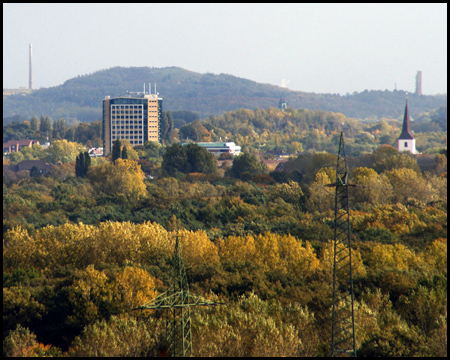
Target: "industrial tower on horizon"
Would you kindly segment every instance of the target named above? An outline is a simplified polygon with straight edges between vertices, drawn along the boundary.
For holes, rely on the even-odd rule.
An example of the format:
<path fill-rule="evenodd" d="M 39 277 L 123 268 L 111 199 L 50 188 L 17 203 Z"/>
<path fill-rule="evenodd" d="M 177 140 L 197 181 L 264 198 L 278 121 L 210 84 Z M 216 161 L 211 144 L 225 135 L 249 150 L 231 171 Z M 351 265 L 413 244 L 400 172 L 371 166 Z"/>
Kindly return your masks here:
<path fill-rule="evenodd" d="M 32 45 L 30 42 L 29 47 L 29 89 L 32 90 L 33 88 L 33 82 L 32 65 Z"/>
<path fill-rule="evenodd" d="M 422 95 L 422 71 L 417 71 L 416 78 L 416 85 L 415 94 L 418 95 Z"/>

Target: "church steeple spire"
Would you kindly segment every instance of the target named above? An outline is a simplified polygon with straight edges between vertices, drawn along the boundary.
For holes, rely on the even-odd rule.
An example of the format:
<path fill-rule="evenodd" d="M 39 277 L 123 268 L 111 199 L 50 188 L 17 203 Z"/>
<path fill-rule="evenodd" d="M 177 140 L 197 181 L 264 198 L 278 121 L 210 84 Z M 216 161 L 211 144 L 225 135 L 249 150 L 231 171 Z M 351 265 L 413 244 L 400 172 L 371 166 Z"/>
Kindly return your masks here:
<path fill-rule="evenodd" d="M 408 102 L 406 98 L 406 101 L 404 117 L 403 125 L 401 135 L 400 133 L 399 139 L 414 139 L 410 129 L 410 122 L 408 110 Z"/>

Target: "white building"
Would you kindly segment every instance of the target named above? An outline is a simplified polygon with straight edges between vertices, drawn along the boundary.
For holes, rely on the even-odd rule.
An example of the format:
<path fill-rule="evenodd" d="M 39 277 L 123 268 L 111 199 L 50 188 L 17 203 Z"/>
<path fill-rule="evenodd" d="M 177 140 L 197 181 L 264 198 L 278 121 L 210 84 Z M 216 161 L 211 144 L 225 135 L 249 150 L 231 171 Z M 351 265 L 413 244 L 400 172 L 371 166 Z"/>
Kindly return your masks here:
<path fill-rule="evenodd" d="M 398 150 L 399 152 L 408 151 L 412 153 L 410 154 L 416 154 L 418 153 L 415 147 L 415 140 L 410 129 L 410 121 L 408 111 L 408 104 L 406 100 L 405 112 L 403 124 L 402 131 L 398 139 Z"/>
<path fill-rule="evenodd" d="M 222 154 L 224 153 L 228 153 L 234 156 L 236 155 L 240 155 L 241 149 L 241 147 L 236 145 L 234 142 L 198 142 L 197 145 L 204 148 L 211 153 L 218 157 Z M 187 143 L 183 143 L 182 145 L 187 145 Z"/>

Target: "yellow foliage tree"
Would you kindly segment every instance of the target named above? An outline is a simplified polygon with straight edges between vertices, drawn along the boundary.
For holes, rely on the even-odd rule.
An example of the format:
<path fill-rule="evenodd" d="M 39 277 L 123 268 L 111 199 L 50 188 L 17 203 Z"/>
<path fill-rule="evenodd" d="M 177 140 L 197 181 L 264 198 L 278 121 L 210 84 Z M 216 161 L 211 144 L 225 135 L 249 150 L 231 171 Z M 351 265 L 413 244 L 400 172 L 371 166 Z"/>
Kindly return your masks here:
<path fill-rule="evenodd" d="M 330 274 L 333 272 L 334 252 L 334 241 L 328 241 L 321 254 L 320 261 L 321 268 L 325 271 Z M 366 270 L 362 260 L 361 255 L 358 249 L 352 249 L 351 256 L 352 276 L 357 277 L 364 277 L 366 274 Z M 337 245 L 337 252 L 345 248 L 345 244 L 339 243 Z M 348 263 L 348 259 L 347 262 L 343 262 L 342 265 L 344 268 Z"/>
<path fill-rule="evenodd" d="M 234 236 L 230 236 L 225 240 L 219 240 L 220 258 L 223 263 L 235 263 L 258 262 L 254 236 L 248 235 L 246 237 Z"/>
<path fill-rule="evenodd" d="M 314 182 L 311 185 L 309 190 L 310 194 L 307 203 L 307 209 L 312 212 L 331 212 L 334 208 L 334 201 L 335 197 L 334 192 L 334 188 L 327 188 L 323 186 L 335 182 L 335 174 L 334 179 L 330 179 L 325 170 L 316 173 Z"/>
<path fill-rule="evenodd" d="M 304 248 L 301 240 L 296 240 L 293 236 L 287 235 L 283 236 L 271 233 L 266 233 L 263 235 L 259 235 L 255 237 L 249 235 L 242 237 L 231 236 L 226 239 L 221 241 L 219 246 L 220 250 L 220 256 L 223 263 L 240 263 L 251 262 L 260 265 L 264 271 L 277 270 L 297 276 L 307 276 L 312 274 L 319 266 L 319 262 L 311 245 L 307 241 Z"/>
<path fill-rule="evenodd" d="M 190 231 L 183 229 L 170 233 L 171 239 L 171 250 L 172 254 L 175 246 L 175 240 L 177 236 L 179 239 L 183 257 L 185 262 L 194 269 L 204 265 L 212 266 L 220 264 L 220 261 L 217 248 L 209 239 L 204 231 Z"/>
<path fill-rule="evenodd" d="M 405 203 L 410 199 L 415 199 L 426 203 L 427 202 L 438 200 L 438 193 L 425 178 L 423 178 L 421 174 L 411 169 L 405 168 L 401 168 L 397 169 L 394 169 L 385 173 L 393 188 L 394 201 L 398 202 Z"/>
<path fill-rule="evenodd" d="M 385 175 L 380 175 L 373 169 L 365 167 L 359 167 L 352 170 L 352 180 L 353 184 L 361 185 L 360 187 L 352 188 L 352 194 L 356 202 L 365 203 L 375 206 L 376 205 L 388 203 L 392 196 L 392 186 Z"/>
<path fill-rule="evenodd" d="M 291 203 L 295 205 L 299 205 L 300 200 L 303 195 L 303 191 L 297 182 L 290 180 L 289 183 L 277 184 L 269 188 L 269 198 L 272 200 L 279 198 L 286 202 Z"/>
<path fill-rule="evenodd" d="M 431 268 L 433 272 L 447 276 L 447 239 L 443 238 L 440 238 L 433 241 L 422 254 L 421 254 L 424 260 Z"/>
<path fill-rule="evenodd" d="M 109 195 L 120 194 L 128 197 L 137 198 L 146 195 L 147 191 L 144 182 L 144 174 L 139 164 L 135 160 L 118 159 L 113 163 L 103 164 L 96 166 L 90 166 L 87 176 L 92 183 L 96 191 Z"/>
<path fill-rule="evenodd" d="M 124 308 L 129 310 L 145 303 L 156 297 L 157 293 L 155 289 L 156 285 L 156 279 L 153 277 L 144 270 L 132 267 L 126 267 L 116 278 L 113 284 L 114 294 L 119 297 L 121 303 Z"/>
<path fill-rule="evenodd" d="M 35 242 L 33 238 L 29 236 L 28 232 L 20 226 L 18 226 L 6 232 L 3 238 L 3 269 L 13 269 L 26 266 L 27 264 L 31 264 L 35 249 Z"/>
<path fill-rule="evenodd" d="M 398 203 L 394 205 L 388 205 L 373 207 L 370 212 L 364 212 L 352 211 L 350 215 L 351 227 L 359 231 L 365 230 L 368 228 L 383 228 L 388 229 L 395 234 L 401 234 L 408 233 L 419 227 L 424 227 L 427 225 L 422 221 L 420 220 L 416 214 L 408 210 L 405 206 Z"/>
<path fill-rule="evenodd" d="M 376 243 L 368 254 L 366 260 L 369 266 L 374 269 L 393 270 L 397 270 L 401 271 L 419 267 L 423 263 L 419 257 L 415 255 L 415 253 L 402 244 L 396 244 L 392 245 L 388 244 L 382 244 Z"/>

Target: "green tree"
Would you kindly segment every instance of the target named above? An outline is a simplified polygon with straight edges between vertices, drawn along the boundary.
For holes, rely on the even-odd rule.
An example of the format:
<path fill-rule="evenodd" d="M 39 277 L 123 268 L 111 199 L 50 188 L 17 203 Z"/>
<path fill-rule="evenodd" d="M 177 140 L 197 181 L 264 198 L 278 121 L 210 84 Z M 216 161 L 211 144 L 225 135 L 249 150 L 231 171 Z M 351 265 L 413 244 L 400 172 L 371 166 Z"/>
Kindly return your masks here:
<path fill-rule="evenodd" d="M 85 177 L 89 168 L 91 164 L 91 159 L 88 152 L 80 152 L 80 153 L 76 158 L 75 170 L 77 178 L 78 177 Z"/>
<path fill-rule="evenodd" d="M 51 136 L 52 134 L 52 123 L 51 118 L 42 115 L 40 119 L 40 131 L 43 133 L 47 136 Z"/>
<path fill-rule="evenodd" d="M 170 136 L 173 129 L 173 120 L 172 113 L 169 111 L 163 111 L 160 130 L 160 135 L 163 142 L 167 142 L 170 141 Z"/>
<path fill-rule="evenodd" d="M 40 121 L 38 117 L 34 115 L 30 121 L 31 129 L 37 132 L 40 130 Z"/>
<path fill-rule="evenodd" d="M 190 144 L 186 146 L 187 161 L 184 166 L 184 172 L 186 173 L 197 172 L 201 173 L 210 174 L 217 172 L 217 162 L 215 156 L 209 152 L 205 149 L 195 144 Z"/>
<path fill-rule="evenodd" d="M 249 153 L 245 153 L 241 155 L 234 158 L 232 166 L 229 172 L 230 176 L 238 179 L 247 180 L 252 177 L 256 175 L 263 174 L 267 174 L 268 172 L 267 166 L 259 160 L 257 156 Z"/>
<path fill-rule="evenodd" d="M 67 126 L 66 121 L 64 118 L 59 118 L 61 119 L 56 120 L 53 125 L 53 138 L 62 139 L 64 138 L 67 130 Z"/>
<path fill-rule="evenodd" d="M 88 151 L 84 152 L 84 175 L 86 175 L 89 168 L 91 164 L 91 156 L 90 158 Z"/>
<path fill-rule="evenodd" d="M 120 139 L 116 139 L 113 143 L 112 152 L 112 162 L 114 162 L 118 159 L 121 158 L 121 143 Z"/>
<path fill-rule="evenodd" d="M 30 177 L 33 177 L 40 176 L 40 171 L 38 167 L 37 166 L 33 166 L 30 171 Z"/>
<path fill-rule="evenodd" d="M 63 163 L 74 162 L 78 153 L 84 148 L 80 143 L 70 142 L 64 139 L 65 140 L 57 140 L 52 143 L 47 150 L 47 161 L 51 163 L 56 163 L 61 162 Z"/>
<path fill-rule="evenodd" d="M 123 159 L 128 159 L 127 148 L 126 146 L 123 146 L 121 157 Z"/>
<path fill-rule="evenodd" d="M 184 165 L 187 161 L 187 155 L 185 147 L 178 143 L 176 143 L 167 147 L 166 152 L 163 157 L 162 168 L 165 171 L 170 175 L 174 175 L 178 172 L 183 172 Z"/>
<path fill-rule="evenodd" d="M 162 168 L 170 175 L 174 175 L 178 172 L 185 173 L 189 173 L 196 172 L 209 174 L 217 172 L 217 161 L 214 156 L 205 149 L 195 144 L 189 144 L 185 146 L 178 144 L 174 144 L 171 146 L 167 147 L 165 154 L 163 156 Z"/>
<path fill-rule="evenodd" d="M 84 175 L 84 166 L 85 168 L 84 161 L 84 155 L 81 151 L 80 154 L 76 157 L 75 172 L 77 177 L 83 177 Z"/>
<path fill-rule="evenodd" d="M 20 152 L 12 152 L 9 156 L 11 163 L 12 164 L 16 164 L 24 160 L 24 155 L 23 153 L 19 151 Z"/>
<path fill-rule="evenodd" d="M 193 122 L 188 124 L 180 128 L 180 138 L 183 139 L 189 139 L 197 142 L 206 141 L 211 141 L 211 136 L 208 130 L 203 125 L 200 121 L 195 121 Z"/>

